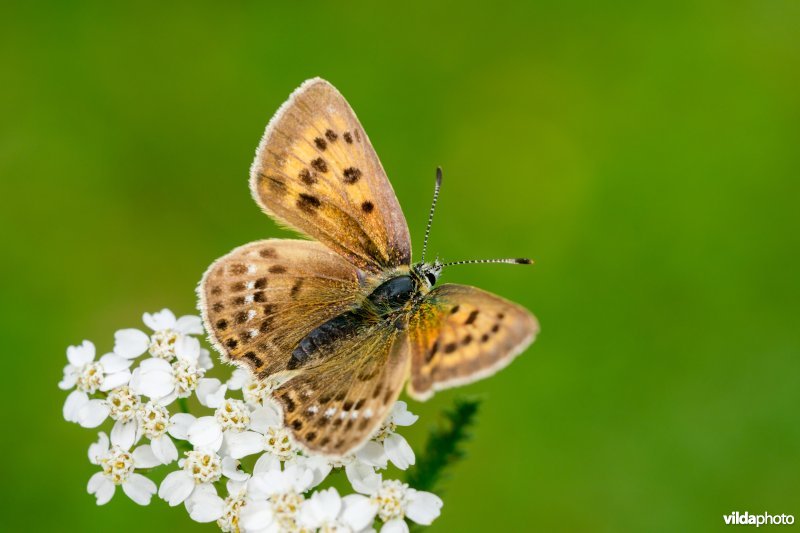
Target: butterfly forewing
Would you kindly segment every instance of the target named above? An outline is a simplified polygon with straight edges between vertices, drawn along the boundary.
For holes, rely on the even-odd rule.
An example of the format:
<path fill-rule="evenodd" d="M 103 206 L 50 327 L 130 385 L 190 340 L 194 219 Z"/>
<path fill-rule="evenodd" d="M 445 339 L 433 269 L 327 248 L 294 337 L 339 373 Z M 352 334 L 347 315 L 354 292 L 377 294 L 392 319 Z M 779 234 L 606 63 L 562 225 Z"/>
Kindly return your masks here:
<path fill-rule="evenodd" d="M 264 240 L 242 246 L 216 261 L 209 269 L 201 282 L 199 289 L 201 311 L 212 343 L 227 359 L 249 368 L 256 376 L 263 377 L 286 370 L 293 349 L 306 334 L 318 325 L 350 308 L 359 297 L 360 291 L 357 269 L 340 256 L 319 243 L 296 240 Z"/>
<path fill-rule="evenodd" d="M 411 374 L 408 386 L 408 394 L 417 399 L 424 400 L 431 396 L 434 391 L 464 384 L 489 376 L 504 367 L 533 342 L 539 328 L 536 318 L 522 307 L 497 296 L 473 287 L 451 284 L 446 284 L 432 290 L 426 297 L 423 303 L 410 319 L 409 332 L 411 351 Z"/>
<path fill-rule="evenodd" d="M 355 334 L 344 336 L 274 392 L 275 396 L 283 408 L 284 423 L 301 447 L 312 452 L 334 457 L 340 457 L 355 450 L 375 433 L 398 397 L 408 374 L 409 359 L 406 335 L 384 323 L 355 329 Z"/>
<path fill-rule="evenodd" d="M 342 95 L 330 83 L 317 78 L 306 82 L 294 92 L 268 125 L 251 170 L 251 189 L 256 200 L 267 213 L 293 228 L 318 240 L 362 269 L 377 273 L 389 267 L 409 264 L 411 251 L 407 224 L 395 195 L 378 158 L 354 113 Z"/>

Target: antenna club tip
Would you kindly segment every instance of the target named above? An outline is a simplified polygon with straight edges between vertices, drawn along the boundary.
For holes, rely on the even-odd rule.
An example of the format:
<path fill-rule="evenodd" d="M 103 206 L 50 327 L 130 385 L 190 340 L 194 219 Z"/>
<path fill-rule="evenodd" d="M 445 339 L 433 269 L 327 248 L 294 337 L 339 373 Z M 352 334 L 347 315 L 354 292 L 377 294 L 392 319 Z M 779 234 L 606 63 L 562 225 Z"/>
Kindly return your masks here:
<path fill-rule="evenodd" d="M 528 258 L 519 258 L 515 259 L 515 261 L 516 264 L 532 264 L 535 262 L 534 261 Z"/>
<path fill-rule="evenodd" d="M 442 167 L 440 166 L 438 166 L 436 170 L 436 179 L 437 185 L 441 185 L 442 179 Z"/>

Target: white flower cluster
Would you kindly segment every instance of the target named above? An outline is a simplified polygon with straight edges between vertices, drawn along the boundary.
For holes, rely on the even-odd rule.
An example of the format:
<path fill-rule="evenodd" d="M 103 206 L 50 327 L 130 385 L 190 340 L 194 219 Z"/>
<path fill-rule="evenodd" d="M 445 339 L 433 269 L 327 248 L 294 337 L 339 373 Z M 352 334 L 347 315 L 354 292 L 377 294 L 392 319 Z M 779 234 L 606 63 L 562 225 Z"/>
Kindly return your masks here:
<path fill-rule="evenodd" d="M 89 341 L 67 348 L 68 362 L 59 388 L 70 391 L 63 408 L 64 419 L 95 429 L 110 418 L 114 421 L 109 435 L 101 431 L 97 441 L 89 447 L 89 460 L 101 469 L 88 480 L 88 492 L 96 497 L 98 506 L 109 502 L 119 485 L 127 496 L 140 505 L 148 505 L 155 493 L 172 507 L 183 503 L 191 518 L 199 522 L 216 522 L 223 532 L 266 533 L 289 531 L 360 532 L 365 531 L 408 532 L 406 519 L 428 526 L 440 513 L 443 501 L 432 493 L 416 490 L 397 480 L 382 479 L 389 462 L 403 471 L 416 462 L 412 448 L 395 429 L 413 424 L 419 418 L 408 411 L 405 402 L 399 401 L 372 439 L 352 455 L 336 462 L 301 452 L 294 444 L 270 395 L 276 383 L 252 380 L 247 372 L 237 368 L 226 382 L 204 376 L 213 365 L 209 351 L 201 347 L 197 336 L 204 334 L 200 318 L 192 316 L 177 317 L 167 309 L 142 317 L 151 334 L 134 328 L 116 331 L 113 351 L 96 360 L 95 346 Z M 335 469 L 343 469 L 355 493 L 341 497 L 335 488 L 316 490 Z M 145 475 L 154 468 L 177 465 L 158 486 Z M 193 396 L 208 413 L 198 417 L 186 411 Z"/>

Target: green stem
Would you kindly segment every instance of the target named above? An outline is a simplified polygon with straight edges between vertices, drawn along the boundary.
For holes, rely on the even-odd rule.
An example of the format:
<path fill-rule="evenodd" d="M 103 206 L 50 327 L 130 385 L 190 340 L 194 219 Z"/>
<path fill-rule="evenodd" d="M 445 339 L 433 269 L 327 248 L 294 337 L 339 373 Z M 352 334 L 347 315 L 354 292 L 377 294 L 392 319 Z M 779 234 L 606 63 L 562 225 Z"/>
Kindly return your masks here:
<path fill-rule="evenodd" d="M 189 413 L 189 411 L 188 402 L 186 398 L 180 398 L 179 397 L 178 402 L 180 408 L 183 413 Z"/>
<path fill-rule="evenodd" d="M 480 400 L 457 398 L 453 406 L 444 413 L 445 423 L 432 430 L 424 451 L 417 460 L 416 467 L 408 472 L 407 481 L 412 488 L 423 491 L 430 491 L 435 488 L 444 476 L 446 468 L 452 465 L 465 456 L 463 445 L 470 437 L 469 429 L 474 423 L 480 404 Z"/>

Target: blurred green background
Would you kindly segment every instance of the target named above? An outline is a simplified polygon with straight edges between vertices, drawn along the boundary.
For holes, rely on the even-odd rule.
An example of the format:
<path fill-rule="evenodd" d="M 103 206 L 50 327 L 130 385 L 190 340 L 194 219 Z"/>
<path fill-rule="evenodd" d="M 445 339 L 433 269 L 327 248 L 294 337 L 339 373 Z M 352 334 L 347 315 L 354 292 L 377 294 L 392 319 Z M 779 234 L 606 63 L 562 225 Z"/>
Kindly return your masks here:
<path fill-rule="evenodd" d="M 261 214 L 248 194 L 247 173 L 255 147 L 271 114 L 304 79 L 319 75 L 335 84 L 355 108 L 387 169 L 419 251 L 436 164 L 445 168 L 445 182 L 430 248 L 445 259 L 529 255 L 538 261 L 533 268 L 490 266 L 452 268 L 443 281 L 473 284 L 520 302 L 539 316 L 544 331 L 533 347 L 504 372 L 465 390 L 486 400 L 468 454 L 444 487 L 445 508 L 431 531 L 705 531 L 722 527 L 722 515 L 735 511 L 800 514 L 800 349 L 798 261 L 800 257 L 800 3 L 790 0 L 666 2 L 491 2 L 479 7 L 460 2 L 390 4 L 311 2 L 281 7 L 252 2 L 171 5 L 45 2 L 5 4 L 0 22 L 3 80 L 0 90 L 0 154 L 4 362 L 2 372 L 4 529 L 78 531 L 212 531 L 158 500 L 143 510 L 118 493 L 109 505 L 98 509 L 84 487 L 94 468 L 85 457 L 95 432 L 62 421 L 60 381 L 66 346 L 91 338 L 102 353 L 112 348 L 114 329 L 139 325 L 141 313 L 168 306 L 180 314 L 195 310 L 194 286 L 210 261 L 248 240 L 289 235 Z M 419 451 L 427 429 L 458 392 L 449 392 L 410 407 L 423 418 L 407 435 Z"/>

